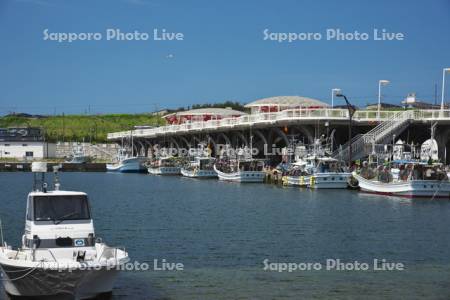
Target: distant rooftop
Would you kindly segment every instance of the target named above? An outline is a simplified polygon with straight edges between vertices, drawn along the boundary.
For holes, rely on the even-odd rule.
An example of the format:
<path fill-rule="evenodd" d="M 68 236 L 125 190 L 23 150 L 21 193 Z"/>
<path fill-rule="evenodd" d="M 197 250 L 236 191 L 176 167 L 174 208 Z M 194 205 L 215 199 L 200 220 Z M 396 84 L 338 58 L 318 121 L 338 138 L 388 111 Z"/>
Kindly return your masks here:
<path fill-rule="evenodd" d="M 250 108 L 254 107 L 269 106 L 292 107 L 328 107 L 328 104 L 319 100 L 307 97 L 299 96 L 275 96 L 277 97 L 272 97 L 260 99 L 247 104 L 244 106 Z"/>
<path fill-rule="evenodd" d="M 201 108 L 199 109 L 194 109 L 185 111 L 181 111 L 166 115 L 164 117 L 168 123 L 173 124 L 179 124 L 184 123 L 190 121 L 206 121 L 216 119 L 216 120 L 224 118 L 233 117 L 239 117 L 246 114 L 245 112 L 234 110 L 230 108 Z"/>
<path fill-rule="evenodd" d="M 0 128 L 0 141 L 42 141 L 44 140 L 44 136 L 42 130 L 39 128 Z"/>
<path fill-rule="evenodd" d="M 201 116 L 210 115 L 231 116 L 239 116 L 247 114 L 244 112 L 226 108 L 199 108 L 201 109 L 196 109 L 184 111 L 180 111 L 172 114 L 167 115 L 169 116 L 171 115 L 184 116 Z"/>

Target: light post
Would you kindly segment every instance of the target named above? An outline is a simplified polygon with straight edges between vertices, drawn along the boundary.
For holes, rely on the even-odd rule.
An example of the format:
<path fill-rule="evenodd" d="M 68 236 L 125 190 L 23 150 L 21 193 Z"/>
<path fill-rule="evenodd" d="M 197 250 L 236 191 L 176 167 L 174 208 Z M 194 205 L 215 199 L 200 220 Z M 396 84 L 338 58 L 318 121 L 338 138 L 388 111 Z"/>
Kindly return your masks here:
<path fill-rule="evenodd" d="M 441 107 L 441 111 L 443 114 L 444 106 L 445 90 L 445 76 L 447 72 L 450 72 L 450 68 L 444 68 L 443 71 L 442 88 L 442 92 Z"/>
<path fill-rule="evenodd" d="M 333 88 L 331 91 L 331 105 L 333 109 L 334 107 L 334 98 L 335 94 L 337 94 L 341 92 L 341 89 L 337 88 Z"/>
<path fill-rule="evenodd" d="M 351 105 L 346 96 L 340 92 L 336 94 L 336 97 L 343 97 L 346 103 L 348 112 L 349 114 L 348 131 L 349 149 L 348 159 L 349 163 L 349 168 L 351 168 L 352 156 L 352 119 L 356 109 L 353 105 Z"/>
<path fill-rule="evenodd" d="M 377 117 L 378 121 L 380 118 L 381 102 L 381 86 L 384 86 L 389 84 L 391 82 L 387 80 L 379 80 L 378 98 L 378 102 Z"/>

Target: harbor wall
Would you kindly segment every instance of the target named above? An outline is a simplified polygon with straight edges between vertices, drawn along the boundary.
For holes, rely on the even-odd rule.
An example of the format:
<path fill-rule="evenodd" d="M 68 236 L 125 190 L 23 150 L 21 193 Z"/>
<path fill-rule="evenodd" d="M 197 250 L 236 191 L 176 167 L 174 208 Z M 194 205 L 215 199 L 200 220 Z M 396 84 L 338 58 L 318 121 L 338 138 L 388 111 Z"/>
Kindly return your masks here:
<path fill-rule="evenodd" d="M 106 172 L 106 163 L 88 163 L 82 164 L 60 163 L 47 163 L 48 172 L 52 172 L 54 166 L 60 166 L 59 171 L 66 172 Z M 25 162 L 23 163 L 0 163 L 0 172 L 31 172 L 31 162 Z"/>
<path fill-rule="evenodd" d="M 86 155 L 90 156 L 96 159 L 101 160 L 110 161 L 114 157 L 115 157 L 119 148 L 119 145 L 114 143 L 102 144 L 81 143 L 71 142 L 58 142 L 56 145 L 56 149 L 55 158 L 66 158 L 71 156 L 75 148 L 81 145 L 86 153 Z"/>

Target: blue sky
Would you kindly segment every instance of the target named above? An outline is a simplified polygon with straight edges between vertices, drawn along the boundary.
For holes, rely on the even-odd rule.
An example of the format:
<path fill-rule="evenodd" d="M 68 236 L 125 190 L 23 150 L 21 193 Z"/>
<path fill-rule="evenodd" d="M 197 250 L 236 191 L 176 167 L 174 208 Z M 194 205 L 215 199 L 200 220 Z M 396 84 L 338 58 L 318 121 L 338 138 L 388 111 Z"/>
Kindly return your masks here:
<path fill-rule="evenodd" d="M 362 105 L 377 101 L 378 79 L 388 79 L 392 83 L 383 89 L 384 101 L 397 103 L 410 92 L 416 92 L 420 98 L 434 102 L 434 85 L 438 83 L 438 102 L 441 96 L 442 69 L 450 66 L 450 0 L 423 0 L 375 1 L 347 0 L 341 1 L 293 0 L 269 1 L 263 0 L 231 1 L 199 0 L 186 1 L 164 0 L 117 0 L 113 1 L 87 0 L 70 1 L 54 0 L 0 0 L 0 115 L 11 111 L 35 113 L 84 113 L 89 110 L 93 113 L 124 112 L 144 112 L 166 107 L 170 108 L 195 104 L 231 100 L 245 103 L 259 98 L 280 95 L 303 95 L 330 102 L 331 88 L 339 87 L 355 104 Z M 266 27 L 271 32 L 323 32 L 328 28 L 338 28 L 346 32 L 358 31 L 372 33 L 374 28 L 404 33 L 405 41 L 298 41 L 290 43 L 263 40 L 263 31 Z M 184 41 L 148 41 L 105 41 L 105 31 L 109 28 L 117 28 L 124 32 L 136 31 L 152 33 L 155 28 L 184 34 Z M 104 35 L 102 41 L 78 41 L 70 43 L 43 40 L 43 32 L 47 27 L 50 32 L 99 32 Z M 450 100 L 450 74 L 448 74 L 446 98 Z"/>

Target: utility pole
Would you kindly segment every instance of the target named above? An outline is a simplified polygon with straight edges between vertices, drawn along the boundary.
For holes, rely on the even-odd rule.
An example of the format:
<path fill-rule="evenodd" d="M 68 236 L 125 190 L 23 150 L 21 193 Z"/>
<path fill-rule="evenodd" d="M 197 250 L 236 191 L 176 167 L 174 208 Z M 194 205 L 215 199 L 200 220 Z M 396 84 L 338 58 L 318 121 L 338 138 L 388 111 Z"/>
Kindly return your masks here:
<path fill-rule="evenodd" d="M 335 95 L 337 96 L 335 97 L 343 97 L 345 100 L 347 106 L 348 114 L 349 112 L 348 127 L 348 134 L 349 152 L 348 156 L 349 164 L 349 168 L 351 168 L 352 160 L 352 126 L 353 116 L 356 110 L 354 106 L 349 102 L 346 96 L 340 93 L 339 93 Z"/>

